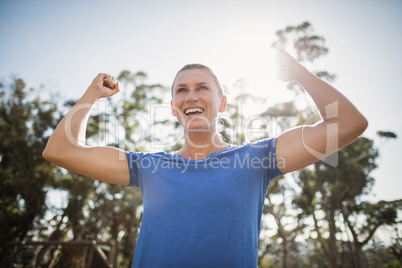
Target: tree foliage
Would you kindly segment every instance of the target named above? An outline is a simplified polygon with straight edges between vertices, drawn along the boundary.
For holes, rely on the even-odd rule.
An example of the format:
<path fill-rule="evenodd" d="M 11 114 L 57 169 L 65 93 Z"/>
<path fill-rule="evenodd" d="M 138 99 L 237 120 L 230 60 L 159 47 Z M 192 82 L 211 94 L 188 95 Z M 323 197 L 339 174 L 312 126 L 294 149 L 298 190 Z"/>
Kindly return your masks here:
<path fill-rule="evenodd" d="M 282 257 L 282 267 L 294 267 L 298 247 L 295 241 L 300 229 L 310 236 L 304 242 L 311 243 L 310 256 L 305 267 L 310 267 L 316 265 L 320 267 L 367 267 L 367 260 L 363 247 L 368 245 L 374 239 L 374 235 L 381 226 L 397 224 L 397 211 L 401 209 L 399 200 L 388 202 L 383 201 L 377 202 L 368 201 L 364 198 L 370 195 L 375 180 L 369 175 L 377 166 L 378 149 L 374 148 L 373 141 L 361 136 L 358 140 L 331 156 L 338 161 L 336 166 L 329 165 L 325 159 L 305 169 L 295 173 L 291 180 L 295 179 L 298 189 L 294 189 L 285 183 L 284 178 L 276 179 L 278 182 L 271 183 L 264 211 L 272 216 L 277 225 L 277 236 L 281 238 L 283 250 L 279 253 Z M 278 40 L 272 46 L 279 51 L 293 49 L 299 61 L 312 63 L 318 58 L 327 54 L 329 50 L 325 46 L 325 38 L 315 35 L 311 23 L 305 22 L 296 26 L 290 26 L 276 32 Z M 285 121 L 292 122 L 291 104 L 304 96 L 297 85 L 291 83 L 288 88 L 296 91 L 295 100 L 268 108 L 264 115 L 277 117 L 281 116 L 286 118 L 281 124 L 286 125 Z M 298 109 L 298 124 L 304 124 L 308 121 L 315 122 L 321 119 L 312 114 L 313 108 L 308 106 L 303 110 Z M 331 82 L 336 76 L 326 71 L 316 71 L 316 75 Z M 394 132 L 378 131 L 379 137 L 396 138 Z M 293 198 L 292 207 L 286 204 L 286 199 Z M 294 220 L 289 222 L 289 217 L 293 210 Z M 289 255 L 289 249 L 294 253 Z M 291 127 L 291 122 L 286 124 Z"/>
<path fill-rule="evenodd" d="M 377 131 L 377 135 L 380 137 L 395 139 L 397 138 L 397 134 L 393 133 L 395 132 L 387 131 Z"/>
<path fill-rule="evenodd" d="M 87 240 L 116 240 L 118 247 L 118 266 L 128 266 L 131 261 L 141 220 L 141 195 L 138 189 L 117 186 L 98 182 L 57 167 L 44 160 L 41 155 L 49 137 L 62 117 L 59 113 L 56 104 L 37 97 L 35 90 L 27 90 L 22 79 L 16 79 L 9 85 L 1 85 L 0 132 L 2 143 L 0 147 L 0 168 L 1 182 L 0 219 L 2 230 L 1 235 L 0 258 L 2 266 L 7 267 L 11 265 L 10 261 L 18 259 L 25 265 L 32 262 L 26 260 L 35 258 L 39 264 L 47 261 L 54 251 L 52 247 L 44 247 L 34 254 L 32 249 L 21 251 L 14 255 L 9 243 L 31 239 L 50 241 Z M 102 142 L 106 145 L 122 145 L 125 150 L 143 150 L 142 146 L 136 146 L 134 135 L 141 126 L 134 116 L 149 114 L 149 102 L 161 103 L 160 93 L 166 89 L 160 85 L 146 84 L 146 74 L 142 72 L 132 73 L 124 70 L 120 76 L 124 84 L 125 96 L 116 104 L 104 102 L 109 110 L 103 110 L 97 106 L 89 121 L 86 138 L 93 142 Z M 64 249 L 56 261 L 60 267 L 73 267 L 80 264 L 74 260 L 82 258 L 82 251 Z M 65 205 L 54 205 L 46 201 L 48 191 L 65 197 L 62 201 Z M 65 106 L 68 110 L 75 104 L 75 100 L 65 101 Z M 118 136 L 120 132 L 124 132 L 124 141 Z"/>
<path fill-rule="evenodd" d="M 44 217 L 46 210 L 46 188 L 54 182 L 60 175 L 57 169 L 42 158 L 41 153 L 46 145 L 49 130 L 54 129 L 57 121 L 56 105 L 42 100 L 39 96 L 35 96 L 33 90 L 28 90 L 22 79 L 14 78 L 11 83 L 0 85 L 0 141 L 0 186 L 0 223 L 1 227 L 0 238 L 0 259 L 5 260 L 7 256 L 7 242 L 15 240 L 23 240 L 33 228 L 38 220 Z"/>

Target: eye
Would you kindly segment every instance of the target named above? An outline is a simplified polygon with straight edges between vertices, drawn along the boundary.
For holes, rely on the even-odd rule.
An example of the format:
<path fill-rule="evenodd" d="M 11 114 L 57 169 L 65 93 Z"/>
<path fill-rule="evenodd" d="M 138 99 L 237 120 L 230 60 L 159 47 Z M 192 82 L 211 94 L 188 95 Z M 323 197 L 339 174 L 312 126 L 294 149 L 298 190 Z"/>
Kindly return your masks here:
<path fill-rule="evenodd" d="M 202 90 L 207 90 L 209 89 L 205 86 L 200 86 L 199 89 Z"/>
<path fill-rule="evenodd" d="M 184 88 L 179 88 L 179 90 L 178 88 L 176 92 L 179 93 L 184 92 L 187 90 Z"/>

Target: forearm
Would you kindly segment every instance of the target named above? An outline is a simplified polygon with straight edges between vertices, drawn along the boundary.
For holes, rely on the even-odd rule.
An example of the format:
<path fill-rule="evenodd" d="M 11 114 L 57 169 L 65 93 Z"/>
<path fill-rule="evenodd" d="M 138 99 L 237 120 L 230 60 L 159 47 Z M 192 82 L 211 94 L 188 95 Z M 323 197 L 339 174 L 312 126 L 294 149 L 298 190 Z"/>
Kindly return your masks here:
<path fill-rule="evenodd" d="M 277 58 L 278 71 L 277 76 L 280 80 L 287 82 L 292 80 L 298 82 L 301 87 L 310 95 L 323 120 L 313 125 L 295 127 L 281 134 L 278 138 L 276 153 L 277 157 L 285 159 L 286 165 L 280 170 L 285 173 L 301 169 L 329 155 L 353 141 L 361 135 L 366 128 L 368 123 L 366 119 L 346 97 L 333 87 L 310 72 L 287 53 L 281 53 Z"/>
<path fill-rule="evenodd" d="M 115 184 L 128 185 L 130 176 L 128 169 L 127 160 L 125 152 L 117 148 L 109 147 L 89 147 L 85 145 L 85 134 L 89 117 L 93 106 L 99 98 L 110 97 L 119 92 L 119 83 L 114 80 L 114 77 L 106 74 L 100 73 L 95 78 L 85 93 L 76 104 L 61 121 L 50 138 L 46 147 L 43 153 L 43 157 L 52 163 L 76 173 L 98 180 Z"/>
<path fill-rule="evenodd" d="M 67 114 L 59 124 L 50 138 L 44 152 L 48 157 L 61 156 L 64 154 L 68 153 L 68 151 L 77 147 L 85 147 L 85 134 L 88 120 L 93 106 L 99 98 L 99 95 L 96 90 L 89 88 L 72 109 Z"/>
<path fill-rule="evenodd" d="M 355 106 L 355 105 L 348 100 L 345 96 L 336 89 L 307 70 L 306 68 L 302 67 L 297 73 L 295 79 L 311 97 L 319 112 L 322 118 L 324 124 L 328 124 L 337 123 L 338 125 L 339 136 L 341 143 L 346 143 L 350 142 L 349 137 L 353 139 L 364 131 L 368 124 L 366 119 Z M 345 137 L 345 141 L 341 140 Z"/>

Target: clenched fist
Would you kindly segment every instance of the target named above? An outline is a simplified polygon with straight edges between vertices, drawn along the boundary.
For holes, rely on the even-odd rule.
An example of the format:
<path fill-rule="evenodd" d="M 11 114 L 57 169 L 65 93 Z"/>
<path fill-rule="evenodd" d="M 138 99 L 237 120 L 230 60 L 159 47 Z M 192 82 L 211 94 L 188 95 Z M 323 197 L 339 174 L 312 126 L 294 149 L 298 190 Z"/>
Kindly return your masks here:
<path fill-rule="evenodd" d="M 95 90 L 100 98 L 109 97 L 114 95 L 120 91 L 119 86 L 119 82 L 116 82 L 116 81 L 114 77 L 107 74 L 101 73 L 99 73 L 94 79 L 89 87 L 91 89 Z"/>
<path fill-rule="evenodd" d="M 294 58 L 288 53 L 287 52 L 283 52 L 279 54 L 278 54 L 275 59 L 276 73 L 276 77 L 280 80 L 285 82 L 292 81 L 297 81 L 300 76 L 304 74 L 303 73 L 307 71 L 308 72 L 306 68 L 302 65 Z"/>

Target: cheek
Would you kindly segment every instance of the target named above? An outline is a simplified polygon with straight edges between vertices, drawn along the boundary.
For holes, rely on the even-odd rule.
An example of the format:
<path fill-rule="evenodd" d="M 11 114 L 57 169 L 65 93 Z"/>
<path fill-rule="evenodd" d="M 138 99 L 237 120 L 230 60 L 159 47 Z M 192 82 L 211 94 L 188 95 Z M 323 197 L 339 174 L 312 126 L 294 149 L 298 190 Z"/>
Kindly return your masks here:
<path fill-rule="evenodd" d="M 177 100 L 173 100 L 172 103 L 172 105 L 175 110 L 178 109 L 179 105 L 178 107 L 179 103 L 178 104 Z"/>
<path fill-rule="evenodd" d="M 172 101 L 171 104 L 172 111 L 173 115 L 178 117 L 179 116 L 180 106 L 181 105 L 180 98 L 175 97 Z"/>

